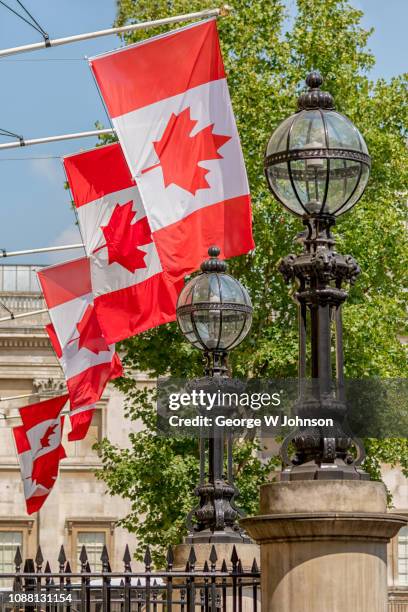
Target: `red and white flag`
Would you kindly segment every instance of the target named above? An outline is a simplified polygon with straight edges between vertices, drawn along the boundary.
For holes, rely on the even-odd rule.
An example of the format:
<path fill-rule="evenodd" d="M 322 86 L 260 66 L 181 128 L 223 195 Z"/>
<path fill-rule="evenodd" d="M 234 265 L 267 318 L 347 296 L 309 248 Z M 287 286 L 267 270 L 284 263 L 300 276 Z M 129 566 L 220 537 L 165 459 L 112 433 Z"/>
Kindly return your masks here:
<path fill-rule="evenodd" d="M 94 403 L 90 406 L 82 406 L 78 408 L 71 408 L 69 415 L 71 426 L 71 430 L 68 435 L 68 440 L 73 441 L 82 440 L 86 435 L 91 424 L 95 408 Z M 62 368 L 65 375 L 66 361 L 66 356 L 64 360 L 63 352 L 54 328 L 53 324 L 49 324 L 45 326 L 47 332 L 52 346 Z M 76 386 L 72 394 L 74 400 L 75 402 Z M 67 382 L 69 378 L 66 376 Z"/>
<path fill-rule="evenodd" d="M 178 295 L 182 287 L 182 279 L 177 281 L 163 270 L 138 190 L 133 180 L 119 144 L 113 144 L 64 158 L 64 164 L 75 204 L 86 250 L 90 260 L 90 274 L 96 314 L 104 336 L 109 343 L 118 341 L 175 319 L 175 309 Z"/>
<path fill-rule="evenodd" d="M 13 428 L 13 432 L 20 464 L 27 510 L 28 514 L 32 514 L 40 509 L 55 483 L 58 473 L 59 461 L 66 456 L 65 451 L 61 443 L 63 430 L 64 418 L 61 413 L 68 399 L 68 394 L 21 408 L 20 413 L 23 425 Z"/>
<path fill-rule="evenodd" d="M 59 345 L 54 337 L 53 345 L 60 360 L 67 383 L 70 400 L 71 409 L 88 407 L 99 400 L 107 383 L 111 380 L 122 375 L 122 366 L 113 344 L 108 344 L 103 335 L 95 313 L 90 276 L 89 258 L 82 258 L 65 263 L 48 267 L 38 272 L 38 276 L 49 311 Z"/>
<path fill-rule="evenodd" d="M 215 20 L 210 19 L 91 59 L 90 64 L 116 131 L 132 175 L 136 180 L 163 269 L 179 278 L 196 269 L 206 257 L 208 247 L 215 244 L 220 247 L 222 257 L 230 257 L 245 253 L 253 248 L 249 188 L 237 129 L 231 105 Z"/>

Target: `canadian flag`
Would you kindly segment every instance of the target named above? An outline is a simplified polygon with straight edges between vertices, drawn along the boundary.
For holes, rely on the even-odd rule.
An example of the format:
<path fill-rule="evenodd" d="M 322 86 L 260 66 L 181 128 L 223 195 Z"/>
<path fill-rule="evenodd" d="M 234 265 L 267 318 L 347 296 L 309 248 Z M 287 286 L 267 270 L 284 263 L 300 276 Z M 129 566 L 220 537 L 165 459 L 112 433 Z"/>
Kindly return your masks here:
<path fill-rule="evenodd" d="M 253 248 L 249 188 L 238 134 L 230 100 L 215 21 L 211 19 L 91 59 L 90 64 L 116 131 L 132 175 L 136 181 L 163 269 L 178 279 L 198 268 L 207 254 L 208 247 L 215 244 L 221 247 L 221 256 L 230 257 L 245 253 Z"/>
<path fill-rule="evenodd" d="M 68 394 L 21 408 L 20 413 L 23 425 L 13 428 L 13 432 L 19 460 L 28 514 L 32 514 L 40 509 L 52 488 L 58 475 L 59 461 L 66 456 L 65 451 L 61 443 L 63 430 L 64 417 L 60 414 L 68 399 Z"/>
<path fill-rule="evenodd" d="M 69 415 L 71 426 L 71 430 L 68 435 L 68 440 L 73 441 L 82 440 L 86 435 L 91 424 L 95 408 L 94 404 L 90 406 L 82 406 L 78 408 L 71 408 Z M 61 347 L 53 325 L 52 323 L 45 326 L 47 332 L 52 346 L 65 375 L 66 365 L 66 355 L 64 359 L 63 351 Z M 74 388 L 73 397 L 75 401 L 75 395 L 76 388 Z"/>
<path fill-rule="evenodd" d="M 51 340 L 64 372 L 70 399 L 71 409 L 88 407 L 99 400 L 107 383 L 111 380 L 122 375 L 122 365 L 113 345 L 107 343 L 103 335 L 95 313 L 90 276 L 90 264 L 88 258 L 82 258 L 65 263 L 48 267 L 38 272 L 38 276 L 48 308 L 53 327 L 48 329 L 51 334 Z"/>
<path fill-rule="evenodd" d="M 133 180 L 119 144 L 114 144 L 64 158 L 64 165 L 76 208 L 86 250 L 90 260 L 90 274 L 96 314 L 104 336 L 109 343 L 118 341 L 175 319 L 175 308 L 178 295 L 182 287 L 182 279 L 176 280 L 163 270 L 137 186 Z"/>

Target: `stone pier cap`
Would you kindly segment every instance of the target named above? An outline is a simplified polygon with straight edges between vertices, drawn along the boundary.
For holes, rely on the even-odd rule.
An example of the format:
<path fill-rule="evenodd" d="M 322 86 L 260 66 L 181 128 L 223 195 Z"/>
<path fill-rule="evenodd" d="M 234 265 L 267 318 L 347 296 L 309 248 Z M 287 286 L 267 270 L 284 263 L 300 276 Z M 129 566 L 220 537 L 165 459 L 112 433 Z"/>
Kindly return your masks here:
<path fill-rule="evenodd" d="M 256 542 L 325 540 L 350 539 L 359 539 L 379 541 L 389 541 L 407 522 L 406 517 L 387 512 L 387 502 L 385 486 L 382 482 L 362 481 L 318 480 L 312 481 L 271 482 L 261 486 L 260 515 L 242 519 L 241 524 L 247 532 Z"/>

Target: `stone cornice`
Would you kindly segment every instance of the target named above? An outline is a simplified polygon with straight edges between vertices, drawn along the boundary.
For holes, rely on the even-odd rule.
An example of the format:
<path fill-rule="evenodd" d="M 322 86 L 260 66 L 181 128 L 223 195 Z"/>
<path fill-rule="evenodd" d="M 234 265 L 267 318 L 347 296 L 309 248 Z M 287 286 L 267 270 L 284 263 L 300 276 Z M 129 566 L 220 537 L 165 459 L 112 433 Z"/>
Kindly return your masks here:
<path fill-rule="evenodd" d="M 65 522 L 65 526 L 69 534 L 72 534 L 73 528 L 90 527 L 98 527 L 103 528 L 109 525 L 110 532 L 112 536 L 117 523 L 118 519 L 114 517 L 103 517 L 97 517 L 90 519 L 85 518 L 87 517 L 82 517 L 68 518 Z"/>
<path fill-rule="evenodd" d="M 28 528 L 28 533 L 31 533 L 34 525 L 34 519 L 29 518 L 25 517 L 15 516 L 11 516 L 9 517 L 0 517 L 0 527 L 6 528 L 9 527 L 15 527 L 17 523 L 22 527 Z"/>
<path fill-rule="evenodd" d="M 10 335 L 4 336 L 0 335 L 0 348 L 31 348 L 41 349 L 46 348 L 50 349 L 50 353 L 52 351 L 48 337 L 44 335 Z"/>

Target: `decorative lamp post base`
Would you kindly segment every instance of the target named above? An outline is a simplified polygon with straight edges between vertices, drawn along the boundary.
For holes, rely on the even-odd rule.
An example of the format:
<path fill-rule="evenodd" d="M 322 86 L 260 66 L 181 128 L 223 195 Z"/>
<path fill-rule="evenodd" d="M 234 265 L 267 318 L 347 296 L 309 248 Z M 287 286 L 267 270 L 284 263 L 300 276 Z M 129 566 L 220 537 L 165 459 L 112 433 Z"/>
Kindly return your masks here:
<path fill-rule="evenodd" d="M 198 531 L 195 533 L 189 533 L 184 539 L 184 543 L 193 545 L 198 543 L 215 544 L 221 543 L 230 544 L 245 544 L 249 543 L 253 545 L 253 541 L 238 527 L 234 529 L 226 527 L 223 531 L 213 531 L 209 529 Z"/>
<path fill-rule="evenodd" d="M 369 475 L 360 468 L 353 464 L 349 465 L 341 459 L 336 459 L 334 462 L 317 464 L 313 460 L 295 467 L 288 467 L 282 470 L 280 477 L 280 482 L 285 482 L 305 480 L 339 480 L 366 481 L 370 480 Z"/>
<path fill-rule="evenodd" d="M 287 468 L 281 471 L 280 482 L 287 482 L 299 480 L 370 480 L 370 476 L 363 470 L 353 465 L 348 465 L 341 459 L 337 459 L 332 463 L 322 463 L 318 465 L 313 460 L 293 468 Z"/>

